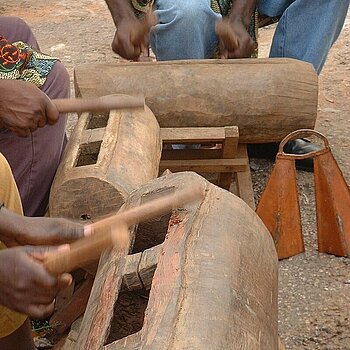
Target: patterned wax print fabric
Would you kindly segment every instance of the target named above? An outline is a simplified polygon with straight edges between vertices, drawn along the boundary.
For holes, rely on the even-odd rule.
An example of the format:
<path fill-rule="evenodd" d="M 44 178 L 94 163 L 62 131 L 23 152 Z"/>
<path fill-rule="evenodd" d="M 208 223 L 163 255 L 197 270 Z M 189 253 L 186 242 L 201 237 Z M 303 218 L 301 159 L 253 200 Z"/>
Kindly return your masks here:
<path fill-rule="evenodd" d="M 33 83 L 39 88 L 44 85 L 47 76 L 50 72 L 57 59 L 39 52 L 27 44 L 21 41 L 10 43 L 0 32 L 0 79 L 11 79 L 15 80 L 20 79 Z"/>

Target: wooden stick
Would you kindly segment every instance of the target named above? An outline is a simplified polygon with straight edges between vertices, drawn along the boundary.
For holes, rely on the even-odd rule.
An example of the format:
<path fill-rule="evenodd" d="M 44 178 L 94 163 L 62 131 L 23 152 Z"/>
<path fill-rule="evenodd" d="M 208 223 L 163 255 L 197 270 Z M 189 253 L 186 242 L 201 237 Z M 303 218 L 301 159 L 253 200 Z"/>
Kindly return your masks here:
<path fill-rule="evenodd" d="M 117 246 L 124 249 L 128 244 L 129 234 L 128 228 L 126 224 L 120 221 L 117 224 L 115 221 L 113 226 L 105 226 L 101 228 L 93 235 L 84 238 L 70 244 L 68 249 L 65 249 L 51 254 L 45 259 L 43 263 L 48 272 L 54 275 L 59 275 L 66 272 L 69 272 L 98 258 L 103 251 L 114 246 Z"/>
<path fill-rule="evenodd" d="M 174 209 L 197 200 L 204 197 L 204 192 L 201 186 L 188 188 L 166 196 L 153 200 L 138 207 L 127 210 L 92 224 L 92 235 L 72 243 L 67 250 L 59 251 L 48 256 L 44 261 L 44 265 L 47 270 L 54 275 L 58 275 L 65 272 L 69 272 L 78 267 L 98 258 L 105 249 L 112 247 L 116 245 L 122 248 L 127 245 L 129 238 L 128 226 L 130 226 L 165 214 Z"/>
<path fill-rule="evenodd" d="M 88 98 L 66 99 L 53 99 L 52 101 L 60 113 L 78 112 L 103 112 L 118 109 L 131 109 L 140 108 L 144 109 L 145 105 L 144 97 L 140 96 L 133 96 L 111 95 L 101 97 L 97 98 Z"/>
<path fill-rule="evenodd" d="M 176 192 L 148 202 L 139 206 L 114 215 L 92 224 L 92 233 L 96 229 L 107 226 L 111 226 L 116 222 L 123 221 L 129 226 L 161 216 L 173 210 L 182 206 L 196 201 L 204 197 L 204 189 L 200 186 L 192 186 L 194 187 L 184 189 Z"/>

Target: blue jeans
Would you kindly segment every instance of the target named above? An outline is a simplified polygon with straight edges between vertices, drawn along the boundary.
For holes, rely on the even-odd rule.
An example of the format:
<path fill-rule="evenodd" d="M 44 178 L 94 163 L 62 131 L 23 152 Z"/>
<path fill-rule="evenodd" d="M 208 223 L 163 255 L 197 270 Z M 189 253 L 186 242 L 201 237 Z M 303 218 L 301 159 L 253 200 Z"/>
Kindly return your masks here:
<path fill-rule="evenodd" d="M 343 26 L 349 6 L 350 0 L 257 0 L 258 8 L 260 13 L 270 16 L 281 16 L 274 36 L 270 53 L 270 57 L 287 57 L 294 58 L 312 63 L 315 69 L 319 73 L 324 65 L 327 55 L 332 45 L 336 41 Z M 159 22 L 151 34 L 151 46 L 158 60 L 194 59 L 211 58 L 217 46 L 217 37 L 215 33 L 215 22 L 222 17 L 210 9 L 210 0 L 156 0 L 156 12 Z"/>

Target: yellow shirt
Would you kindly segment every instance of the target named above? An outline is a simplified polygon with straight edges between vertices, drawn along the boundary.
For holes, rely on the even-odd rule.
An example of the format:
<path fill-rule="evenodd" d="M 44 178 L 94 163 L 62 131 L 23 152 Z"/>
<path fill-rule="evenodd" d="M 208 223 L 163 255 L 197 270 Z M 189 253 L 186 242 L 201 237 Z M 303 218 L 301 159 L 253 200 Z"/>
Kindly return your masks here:
<path fill-rule="evenodd" d="M 0 202 L 3 202 L 6 208 L 18 214 L 23 214 L 21 202 L 18 190 L 11 171 L 10 167 L 8 163 L 0 152 Z M 13 311 L 1 305 L 0 306 L 0 338 L 6 337 L 18 329 L 24 323 L 27 318 L 27 316 Z M 5 249 L 6 247 L 0 240 L 0 249 Z"/>

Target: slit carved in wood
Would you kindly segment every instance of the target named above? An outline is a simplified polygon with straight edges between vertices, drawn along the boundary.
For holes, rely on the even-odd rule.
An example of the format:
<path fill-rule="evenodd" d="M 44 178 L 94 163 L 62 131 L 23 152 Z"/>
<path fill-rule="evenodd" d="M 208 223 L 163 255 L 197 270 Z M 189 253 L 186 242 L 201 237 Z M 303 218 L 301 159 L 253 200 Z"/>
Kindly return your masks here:
<path fill-rule="evenodd" d="M 142 256 L 146 252 L 139 252 L 134 263 L 137 269 L 137 281 L 132 280 L 131 257 L 126 255 L 132 251 L 132 246 L 122 252 L 116 251 L 106 252 L 101 258 L 95 281 L 77 339 L 66 349 L 95 349 L 116 350 L 148 349 L 152 350 L 177 349 L 278 349 L 277 322 L 277 256 L 271 236 L 257 215 L 240 199 L 232 194 L 213 185 L 194 173 L 179 173 L 164 176 L 153 181 L 133 192 L 121 210 L 139 205 L 143 196 L 154 194 L 165 189 L 180 189 L 191 184 L 200 184 L 205 191 L 205 197 L 201 203 L 187 206 L 173 213 L 169 221 L 168 230 L 163 246 L 154 248 L 153 260 L 159 258 L 149 292 L 138 293 L 140 298 L 146 300 L 144 315 L 137 331 L 119 339 L 113 339 L 110 329 L 114 317 L 123 316 L 128 322 L 128 314 L 114 314 L 114 308 L 118 309 L 120 300 L 124 295 L 125 285 L 134 290 L 145 284 L 140 276 Z"/>

